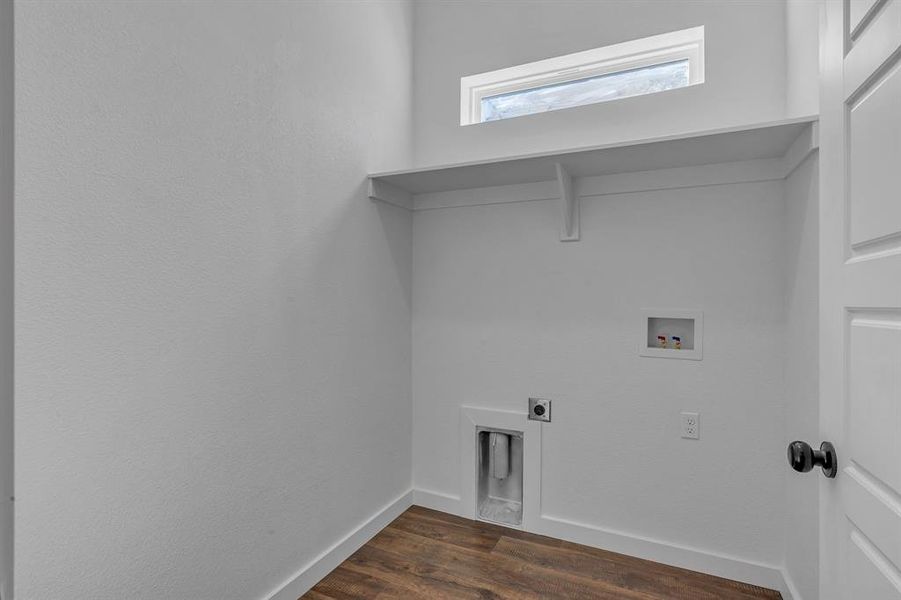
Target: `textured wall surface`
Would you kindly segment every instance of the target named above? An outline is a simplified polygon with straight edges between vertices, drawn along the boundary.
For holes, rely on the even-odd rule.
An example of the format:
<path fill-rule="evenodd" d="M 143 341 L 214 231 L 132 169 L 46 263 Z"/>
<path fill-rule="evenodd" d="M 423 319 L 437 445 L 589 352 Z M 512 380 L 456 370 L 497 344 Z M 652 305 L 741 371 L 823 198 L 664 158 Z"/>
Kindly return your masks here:
<path fill-rule="evenodd" d="M 782 118 L 785 114 L 786 42 L 786 10 L 783 1 L 764 0 L 713 2 L 702 0 L 611 0 L 588 2 L 577 0 L 535 0 L 514 4 L 503 0 L 474 1 L 426 0 L 416 3 L 414 100 L 416 161 L 425 165 L 613 142 Z M 461 128 L 459 117 L 460 77 L 704 24 L 706 31 L 706 84 L 650 95 Z"/>
<path fill-rule="evenodd" d="M 13 510 L 12 501 L 14 478 L 13 445 L 14 349 L 14 220 L 14 117 L 13 4 L 11 0 L 0 0 L 0 595 L 8 599 L 11 588 L 13 569 Z"/>
<path fill-rule="evenodd" d="M 409 160 L 412 7 L 404 2 L 37 2 L 17 3 L 17 404 L 17 597 L 21 600 L 105 599 L 246 600 L 261 597 L 410 486 L 410 214 L 366 200 L 364 173 Z"/>
<path fill-rule="evenodd" d="M 786 111 L 789 116 L 818 114 L 819 110 L 819 26 L 821 1 L 816 0 L 785 0 L 786 22 Z"/>
<path fill-rule="evenodd" d="M 818 224 L 818 168 L 817 157 L 810 158 L 786 180 L 786 255 L 786 289 L 785 400 L 784 445 L 799 438 L 813 444 L 819 442 L 818 283 L 819 229 Z M 817 473 L 800 474 L 785 468 L 785 567 L 799 591 L 802 600 L 816 600 L 819 596 L 819 500 L 818 489 L 820 478 Z"/>
<path fill-rule="evenodd" d="M 784 462 L 782 432 L 782 353 L 784 318 L 782 185 L 781 181 L 611 195 L 582 201 L 582 240 L 571 244 L 558 241 L 559 205 L 550 201 L 419 211 L 414 216 L 414 312 L 413 316 L 414 486 L 454 496 L 460 493 L 459 405 L 463 404 L 522 411 L 529 396 L 553 398 L 553 422 L 542 427 L 541 512 L 546 515 L 771 565 L 781 563 Z M 704 361 L 672 360 L 638 357 L 641 307 L 704 310 Z M 700 411 L 701 440 L 680 439 L 680 410 Z"/>
<path fill-rule="evenodd" d="M 543 513 L 768 564 L 780 563 L 783 550 L 809 553 L 786 564 L 807 599 L 815 598 L 815 519 L 807 515 L 783 531 L 783 502 L 816 497 L 808 479 L 785 482 L 783 444 L 811 426 L 810 319 L 811 165 L 786 182 L 787 197 L 801 202 L 786 209 L 780 183 L 734 185 L 610 196 L 584 202 L 581 243 L 559 243 L 557 205 L 539 202 L 418 212 L 415 216 L 365 199 L 364 174 L 411 163 L 432 163 L 602 143 L 777 118 L 811 105 L 809 37 L 784 42 L 788 25 L 810 32 L 807 6 L 762 0 L 722 3 L 688 0 L 587 2 L 541 0 L 527 3 L 434 1 L 408 2 L 145 2 L 17 2 L 18 164 L 16 370 L 17 599 L 22 600 L 259 599 L 411 485 L 453 495 L 459 492 L 458 408 L 461 403 L 520 410 L 529 394 L 554 397 L 554 422 L 544 430 Z M 684 90 L 472 127 L 459 127 L 459 76 L 702 24 L 707 26 L 707 84 Z M 705 310 L 705 361 L 672 361 L 637 357 L 637 311 L 645 305 Z M 12 278 L 8 189 L 7 88 L 0 96 L 0 282 Z M 701 411 L 701 441 L 680 440 L 678 412 Z M 8 365 L 12 320 L 0 320 L 0 368 Z M 8 317 L 9 285 L 1 285 L 0 319 Z M 783 406 L 783 379 L 799 404 Z M 9 391 L 11 371 L 0 369 L 0 390 Z M 4 48 L 9 6 L 0 13 Z M 748 447 L 771 449 L 748 461 Z M 0 445 L 0 484 L 7 473 Z"/>

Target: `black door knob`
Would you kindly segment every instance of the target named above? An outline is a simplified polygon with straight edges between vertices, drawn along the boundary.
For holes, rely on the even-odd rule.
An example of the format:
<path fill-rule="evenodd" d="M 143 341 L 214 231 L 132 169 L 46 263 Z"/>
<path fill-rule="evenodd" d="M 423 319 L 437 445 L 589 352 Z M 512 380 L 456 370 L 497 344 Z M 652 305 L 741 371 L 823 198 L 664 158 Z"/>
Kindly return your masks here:
<path fill-rule="evenodd" d="M 828 478 L 834 478 L 837 473 L 837 456 L 833 445 L 829 442 L 822 442 L 819 450 L 813 449 L 808 443 L 801 441 L 794 441 L 788 445 L 787 454 L 790 467 L 799 472 L 809 472 L 815 466 L 820 466 L 823 470 L 823 474 Z"/>

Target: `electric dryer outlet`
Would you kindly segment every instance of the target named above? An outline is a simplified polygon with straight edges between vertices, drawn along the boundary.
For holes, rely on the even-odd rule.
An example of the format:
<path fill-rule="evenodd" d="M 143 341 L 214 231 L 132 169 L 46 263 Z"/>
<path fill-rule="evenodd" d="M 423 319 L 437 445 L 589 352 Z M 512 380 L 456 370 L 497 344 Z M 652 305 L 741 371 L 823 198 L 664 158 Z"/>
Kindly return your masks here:
<path fill-rule="evenodd" d="M 551 400 L 540 398 L 529 398 L 528 409 L 528 419 L 546 422 L 551 422 Z"/>

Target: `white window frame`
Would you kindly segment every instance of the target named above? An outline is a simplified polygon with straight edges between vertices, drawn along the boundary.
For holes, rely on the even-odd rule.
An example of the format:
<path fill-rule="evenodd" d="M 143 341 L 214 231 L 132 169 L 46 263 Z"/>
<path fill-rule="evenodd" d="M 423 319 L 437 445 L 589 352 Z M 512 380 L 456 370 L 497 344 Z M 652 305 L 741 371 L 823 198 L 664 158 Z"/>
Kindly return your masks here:
<path fill-rule="evenodd" d="M 689 86 L 704 83 L 704 25 L 543 60 L 488 72 L 462 77 L 460 101 L 461 113 L 461 126 L 481 123 L 481 104 L 483 98 L 624 71 L 650 66 L 685 60 L 689 61 Z"/>

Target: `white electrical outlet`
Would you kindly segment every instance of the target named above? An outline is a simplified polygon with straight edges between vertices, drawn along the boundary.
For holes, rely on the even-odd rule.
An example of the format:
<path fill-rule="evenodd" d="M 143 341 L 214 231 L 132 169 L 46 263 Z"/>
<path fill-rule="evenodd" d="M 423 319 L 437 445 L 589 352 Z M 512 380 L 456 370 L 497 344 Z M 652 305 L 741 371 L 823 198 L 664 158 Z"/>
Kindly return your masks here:
<path fill-rule="evenodd" d="M 687 439 L 699 439 L 700 437 L 699 413 L 693 412 L 687 412 L 683 411 L 681 414 L 681 437 Z"/>

